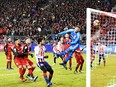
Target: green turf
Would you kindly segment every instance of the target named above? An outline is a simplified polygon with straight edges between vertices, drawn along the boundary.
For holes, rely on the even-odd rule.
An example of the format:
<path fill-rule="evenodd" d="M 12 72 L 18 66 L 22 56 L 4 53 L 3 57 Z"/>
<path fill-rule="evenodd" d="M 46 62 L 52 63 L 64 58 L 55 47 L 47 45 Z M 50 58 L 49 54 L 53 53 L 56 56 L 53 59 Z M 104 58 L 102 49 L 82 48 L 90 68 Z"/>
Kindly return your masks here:
<path fill-rule="evenodd" d="M 91 87 L 103 87 L 107 86 L 110 82 L 112 79 L 113 81 L 113 77 L 116 76 L 116 55 L 109 55 L 106 60 L 106 65 L 104 68 L 103 63 L 99 66 L 98 65 L 95 69 L 94 67 L 93 70 L 91 72 Z M 98 61 L 97 58 L 96 60 Z"/>
<path fill-rule="evenodd" d="M 34 75 L 38 76 L 38 78 L 36 82 L 30 81 L 32 80 L 27 80 L 26 82 L 22 82 L 20 81 L 17 67 L 14 64 L 14 60 L 13 63 L 12 62 L 14 70 L 6 70 L 6 60 L 5 56 L 3 52 L 0 52 L 0 87 L 46 87 L 46 84 L 44 79 L 43 78 L 41 70 L 37 67 L 36 68 L 34 72 Z M 61 61 L 60 57 L 58 60 L 57 58 L 57 63 L 54 67 L 53 65 L 52 67 L 54 71 L 54 75 L 52 81 L 53 84 L 52 87 L 86 87 L 86 72 L 85 72 L 81 74 L 81 73 L 76 74 L 72 73 L 74 72 L 74 69 L 76 65 L 75 59 L 73 57 L 73 68 L 72 66 L 73 70 L 72 71 L 68 70 L 66 70 L 61 66 L 59 64 Z M 50 56 L 49 57 L 47 60 L 51 66 L 53 64 L 53 60 L 52 53 L 45 53 Z M 29 58 L 35 63 L 35 58 L 31 58 L 33 59 Z M 85 71 L 86 70 L 85 65 L 86 65 L 84 62 L 84 66 L 83 70 Z M 85 54 L 83 54 L 83 55 L 85 59 Z M 25 75 L 25 77 L 27 73 L 26 71 Z"/>

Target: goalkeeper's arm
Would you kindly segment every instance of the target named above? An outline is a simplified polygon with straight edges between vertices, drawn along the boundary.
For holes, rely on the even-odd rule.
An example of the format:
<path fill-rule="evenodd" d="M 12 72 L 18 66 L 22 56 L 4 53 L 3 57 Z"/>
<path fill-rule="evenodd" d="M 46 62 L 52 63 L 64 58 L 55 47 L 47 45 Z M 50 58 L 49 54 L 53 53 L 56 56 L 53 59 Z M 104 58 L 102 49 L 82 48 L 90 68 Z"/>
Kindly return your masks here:
<path fill-rule="evenodd" d="M 71 32 L 75 30 L 71 29 L 70 29 L 65 31 L 64 31 L 57 34 L 53 36 L 53 39 L 57 38 L 58 36 L 66 34 Z"/>

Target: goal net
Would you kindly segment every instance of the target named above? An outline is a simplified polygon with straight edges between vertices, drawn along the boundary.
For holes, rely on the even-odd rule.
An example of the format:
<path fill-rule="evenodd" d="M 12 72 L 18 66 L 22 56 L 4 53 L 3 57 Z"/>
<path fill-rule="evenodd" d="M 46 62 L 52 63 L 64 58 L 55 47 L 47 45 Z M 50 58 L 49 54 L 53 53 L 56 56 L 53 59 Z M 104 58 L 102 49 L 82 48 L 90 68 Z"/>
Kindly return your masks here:
<path fill-rule="evenodd" d="M 87 47 L 87 55 L 90 55 L 91 51 L 91 45 L 90 47 L 91 39 L 93 40 L 93 48 L 97 54 L 97 52 L 98 48 L 97 50 L 98 43 L 102 44 L 104 48 L 106 56 L 105 54 L 106 57 L 108 53 L 109 54 L 113 54 L 116 53 L 116 14 L 108 12 L 101 11 L 89 8 L 87 8 L 87 26 L 86 24 L 87 30 L 86 29 L 87 33 L 86 31 L 87 35 L 87 39 L 86 43 Z M 87 79 L 89 78 L 90 72 L 90 56 L 87 56 Z M 96 66 L 98 62 L 97 59 L 98 61 L 98 56 L 96 55 L 97 58 L 95 58 L 94 62 L 96 62 L 94 66 Z M 87 82 L 88 87 L 91 85 Z M 90 79 L 89 80 L 90 82 Z"/>

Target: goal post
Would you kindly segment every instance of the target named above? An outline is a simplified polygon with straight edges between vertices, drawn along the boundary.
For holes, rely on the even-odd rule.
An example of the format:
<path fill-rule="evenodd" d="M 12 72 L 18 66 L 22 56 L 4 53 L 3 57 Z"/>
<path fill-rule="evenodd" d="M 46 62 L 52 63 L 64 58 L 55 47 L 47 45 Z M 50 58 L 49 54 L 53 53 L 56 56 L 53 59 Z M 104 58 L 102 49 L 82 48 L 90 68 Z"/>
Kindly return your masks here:
<path fill-rule="evenodd" d="M 90 80 L 91 75 L 90 60 L 90 52 L 91 54 L 90 45 L 91 36 L 94 40 L 94 50 L 98 43 L 99 43 L 103 44 L 105 48 L 105 54 L 109 54 L 116 53 L 116 14 L 110 12 L 106 12 L 94 9 L 88 8 L 87 7 L 86 14 L 86 36 L 87 34 L 86 38 L 87 36 L 86 41 L 87 48 L 86 57 L 86 76 L 87 74 L 86 79 L 86 87 L 90 87 L 91 81 L 90 82 L 91 78 Z"/>

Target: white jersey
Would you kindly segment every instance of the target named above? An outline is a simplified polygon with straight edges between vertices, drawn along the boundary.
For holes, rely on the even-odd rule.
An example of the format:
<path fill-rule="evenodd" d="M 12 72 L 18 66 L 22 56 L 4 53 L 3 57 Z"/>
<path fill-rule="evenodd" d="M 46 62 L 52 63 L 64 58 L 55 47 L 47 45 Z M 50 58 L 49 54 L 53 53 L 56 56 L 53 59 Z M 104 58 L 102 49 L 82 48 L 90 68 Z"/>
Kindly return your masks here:
<path fill-rule="evenodd" d="M 53 52 L 56 53 L 60 53 L 60 51 L 59 51 L 57 46 L 53 46 Z"/>
<path fill-rule="evenodd" d="M 104 54 L 104 48 L 101 44 L 101 46 L 98 46 L 98 53 L 100 54 Z"/>
<path fill-rule="evenodd" d="M 34 48 L 36 60 L 37 64 L 41 58 L 42 59 L 44 60 L 44 54 L 46 50 L 45 46 L 39 46 L 39 45 Z"/>
<path fill-rule="evenodd" d="M 64 51 L 64 45 L 60 40 L 57 45 L 57 49 L 61 52 Z"/>

